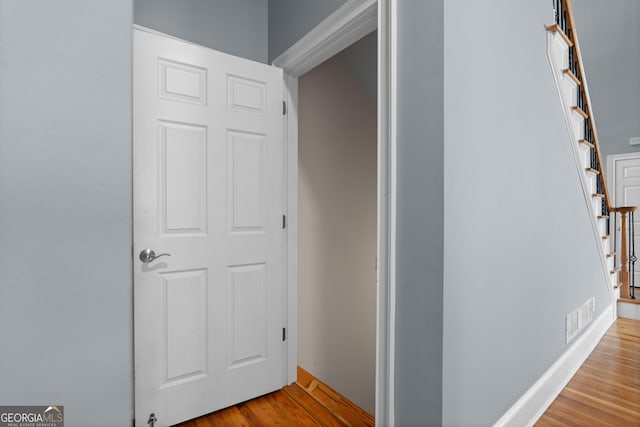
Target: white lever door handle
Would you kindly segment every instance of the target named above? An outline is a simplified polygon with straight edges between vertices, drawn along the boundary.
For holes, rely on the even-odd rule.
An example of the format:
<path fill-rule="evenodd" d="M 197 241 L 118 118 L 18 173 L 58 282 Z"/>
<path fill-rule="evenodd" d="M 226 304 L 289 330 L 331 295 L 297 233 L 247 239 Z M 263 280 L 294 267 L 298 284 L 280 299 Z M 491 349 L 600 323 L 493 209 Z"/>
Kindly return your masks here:
<path fill-rule="evenodd" d="M 147 249 L 142 250 L 139 255 L 139 259 L 144 263 L 150 263 L 156 259 L 163 256 L 170 256 L 172 255 L 168 253 L 164 253 L 157 255 L 155 253 L 152 249 L 147 248 Z"/>

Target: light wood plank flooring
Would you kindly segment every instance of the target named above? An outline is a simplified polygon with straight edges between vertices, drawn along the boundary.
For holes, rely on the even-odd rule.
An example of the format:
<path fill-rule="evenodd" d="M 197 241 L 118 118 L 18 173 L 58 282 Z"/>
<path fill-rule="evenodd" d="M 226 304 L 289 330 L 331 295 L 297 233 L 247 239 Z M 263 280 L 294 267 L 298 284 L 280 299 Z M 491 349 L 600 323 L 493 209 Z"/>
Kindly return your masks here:
<path fill-rule="evenodd" d="M 369 427 L 373 427 L 375 418 L 301 368 L 298 368 L 298 381 L 275 392 L 199 418 L 180 424 L 179 427 L 223 427 L 284 426 Z"/>
<path fill-rule="evenodd" d="M 580 369 L 536 424 L 537 427 L 560 426 L 614 426 L 619 427 L 640 426 L 640 321 L 619 319 L 610 328 Z M 298 369 L 298 382 L 271 394 L 183 423 L 179 427 L 258 426 L 322 426 L 339 427 L 350 426 L 367 427 L 375 425 L 373 417 L 302 369 Z"/>
<path fill-rule="evenodd" d="M 537 427 L 558 426 L 614 426 L 618 427 L 631 426 L 640 427 L 640 321 L 619 318 L 610 328 L 589 357 L 537 423 Z"/>

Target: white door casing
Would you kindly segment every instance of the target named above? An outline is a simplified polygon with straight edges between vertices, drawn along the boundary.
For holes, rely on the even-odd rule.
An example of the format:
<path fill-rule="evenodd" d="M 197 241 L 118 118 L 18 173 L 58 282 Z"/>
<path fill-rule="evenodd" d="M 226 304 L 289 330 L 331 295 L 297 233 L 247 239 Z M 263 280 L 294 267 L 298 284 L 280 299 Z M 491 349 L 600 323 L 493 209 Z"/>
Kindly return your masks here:
<path fill-rule="evenodd" d="M 640 207 L 640 153 L 612 155 L 607 157 L 609 184 L 614 191 L 613 196 L 613 203 L 615 207 L 628 206 L 636 206 Z M 636 212 L 634 220 L 635 226 L 634 240 L 636 249 L 636 255 L 640 255 L 640 212 Z M 616 223 L 616 240 L 618 247 L 621 241 L 620 233 L 621 231 L 620 216 L 617 214 Z M 635 268 L 635 287 L 640 286 L 640 263 L 636 263 Z M 620 253 L 619 246 L 615 252 Z"/>
<path fill-rule="evenodd" d="M 286 383 L 286 343 L 282 334 L 287 322 L 286 237 L 282 216 L 285 212 L 283 119 L 282 113 L 283 75 L 280 69 L 135 28 L 134 43 L 134 307 L 136 424 L 146 425 L 150 412 L 155 414 L 158 426 L 171 425 L 278 389 Z M 137 257 L 144 248 L 170 254 L 145 265 Z"/>

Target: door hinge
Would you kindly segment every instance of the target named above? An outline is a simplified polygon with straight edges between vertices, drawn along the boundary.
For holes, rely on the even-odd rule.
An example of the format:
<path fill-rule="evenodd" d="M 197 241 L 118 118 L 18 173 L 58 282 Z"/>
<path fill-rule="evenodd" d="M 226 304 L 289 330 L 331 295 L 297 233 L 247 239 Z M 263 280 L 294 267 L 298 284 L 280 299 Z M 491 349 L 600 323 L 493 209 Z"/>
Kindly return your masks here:
<path fill-rule="evenodd" d="M 282 215 L 282 229 L 285 229 L 287 225 L 287 222 L 286 215 Z"/>
<path fill-rule="evenodd" d="M 156 419 L 155 413 L 151 413 L 149 416 L 147 423 L 149 425 L 152 427 L 154 427 L 156 422 L 157 422 L 157 417 Z"/>
<path fill-rule="evenodd" d="M 282 103 L 283 109 L 282 111 L 284 116 L 285 115 L 287 114 L 287 105 L 286 101 L 283 101 Z"/>
<path fill-rule="evenodd" d="M 282 330 L 282 340 L 283 342 L 286 341 L 286 328 L 283 327 Z"/>

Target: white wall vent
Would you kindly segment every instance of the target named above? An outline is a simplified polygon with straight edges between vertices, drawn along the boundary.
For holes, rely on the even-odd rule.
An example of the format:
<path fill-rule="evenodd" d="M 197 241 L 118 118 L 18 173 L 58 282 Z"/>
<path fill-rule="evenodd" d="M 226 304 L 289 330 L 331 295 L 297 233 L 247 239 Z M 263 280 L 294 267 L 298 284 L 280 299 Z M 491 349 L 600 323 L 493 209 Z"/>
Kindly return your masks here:
<path fill-rule="evenodd" d="M 590 299 L 573 311 L 573 312 L 566 316 L 566 343 L 569 343 L 584 327 L 590 323 L 595 312 L 595 298 L 590 298 Z"/>

